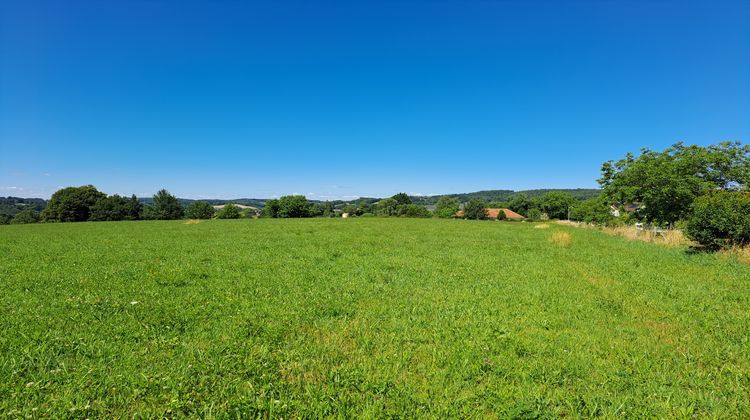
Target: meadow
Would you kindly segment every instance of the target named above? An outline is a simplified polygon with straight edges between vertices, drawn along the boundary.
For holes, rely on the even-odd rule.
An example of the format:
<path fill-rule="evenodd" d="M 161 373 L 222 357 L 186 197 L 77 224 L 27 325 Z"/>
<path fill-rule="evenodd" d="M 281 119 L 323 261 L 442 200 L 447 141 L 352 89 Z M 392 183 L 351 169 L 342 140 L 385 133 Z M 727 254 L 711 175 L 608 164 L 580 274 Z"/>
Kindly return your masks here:
<path fill-rule="evenodd" d="M 182 417 L 496 417 L 501 418 L 590 417 L 750 417 L 750 266 L 720 256 L 629 240 L 592 230 L 555 225 L 542 229 L 530 223 L 449 220 L 360 218 L 348 219 L 165 221 L 77 223 L 0 226 L 0 417 Z"/>

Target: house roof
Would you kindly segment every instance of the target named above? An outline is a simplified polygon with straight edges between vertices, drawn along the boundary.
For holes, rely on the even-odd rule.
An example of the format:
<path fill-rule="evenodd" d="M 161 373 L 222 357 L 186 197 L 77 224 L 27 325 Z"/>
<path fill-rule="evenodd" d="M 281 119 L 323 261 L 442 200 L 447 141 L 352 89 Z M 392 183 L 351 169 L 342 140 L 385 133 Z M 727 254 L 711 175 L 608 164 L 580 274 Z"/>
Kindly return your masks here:
<path fill-rule="evenodd" d="M 492 219 L 496 219 L 500 211 L 504 212 L 507 219 L 516 220 L 523 220 L 525 217 L 509 209 L 505 208 L 486 208 L 485 210 L 488 218 Z M 460 218 L 464 217 L 464 211 L 460 209 L 454 216 Z"/>

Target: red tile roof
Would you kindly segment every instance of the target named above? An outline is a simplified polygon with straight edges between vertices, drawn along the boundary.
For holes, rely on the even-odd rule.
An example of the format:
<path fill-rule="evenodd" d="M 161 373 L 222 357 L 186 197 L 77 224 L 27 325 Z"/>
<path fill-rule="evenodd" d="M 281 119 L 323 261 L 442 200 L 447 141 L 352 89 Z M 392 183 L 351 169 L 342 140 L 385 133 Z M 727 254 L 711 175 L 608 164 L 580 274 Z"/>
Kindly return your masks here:
<path fill-rule="evenodd" d="M 525 217 L 509 209 L 505 208 L 499 209 L 501 208 L 487 208 L 485 210 L 489 219 L 496 219 L 498 215 L 501 210 L 504 212 L 507 219 L 516 220 L 523 220 Z M 459 218 L 464 218 L 464 212 L 462 209 L 453 216 Z"/>

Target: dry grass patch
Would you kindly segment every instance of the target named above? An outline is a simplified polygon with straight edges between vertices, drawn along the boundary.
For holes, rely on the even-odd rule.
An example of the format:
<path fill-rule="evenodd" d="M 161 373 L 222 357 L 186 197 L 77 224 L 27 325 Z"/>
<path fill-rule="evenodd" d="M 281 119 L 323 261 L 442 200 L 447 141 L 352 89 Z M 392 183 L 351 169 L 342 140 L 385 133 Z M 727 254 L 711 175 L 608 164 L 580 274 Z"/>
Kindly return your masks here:
<path fill-rule="evenodd" d="M 724 256 L 735 259 L 739 262 L 745 264 L 750 264 L 750 246 L 740 247 L 736 246 L 726 250 L 720 251 L 720 253 Z"/>
<path fill-rule="evenodd" d="M 192 225 L 201 223 L 201 220 L 197 219 L 189 219 L 185 221 L 184 224 L 188 225 Z"/>
<path fill-rule="evenodd" d="M 539 229 L 545 229 L 549 228 L 549 224 L 543 223 L 545 224 L 538 224 L 534 226 L 534 228 Z"/>
<path fill-rule="evenodd" d="M 616 236 L 620 236 L 632 240 L 637 240 L 674 247 L 688 246 L 693 244 L 680 230 L 674 229 L 665 230 L 658 233 L 654 231 L 645 229 L 639 230 L 634 226 L 620 226 L 618 227 L 608 227 L 602 228 L 602 232 Z"/>
<path fill-rule="evenodd" d="M 570 245 L 572 241 L 571 236 L 568 232 L 559 231 L 554 233 L 550 236 L 549 241 L 553 244 L 559 246 L 566 247 Z"/>

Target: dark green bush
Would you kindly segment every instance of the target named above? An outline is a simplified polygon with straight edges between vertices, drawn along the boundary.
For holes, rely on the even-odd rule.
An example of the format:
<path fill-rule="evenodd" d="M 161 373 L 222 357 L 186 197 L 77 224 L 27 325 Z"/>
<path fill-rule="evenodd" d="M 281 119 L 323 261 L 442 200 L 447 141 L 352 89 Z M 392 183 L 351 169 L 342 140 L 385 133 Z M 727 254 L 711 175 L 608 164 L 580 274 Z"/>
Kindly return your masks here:
<path fill-rule="evenodd" d="M 26 209 L 16 214 L 11 221 L 11 224 L 23 224 L 38 223 L 40 220 L 40 213 L 34 210 L 30 209 Z"/>
<path fill-rule="evenodd" d="M 423 218 L 427 218 L 432 216 L 431 212 L 423 206 L 414 204 L 406 204 L 404 214 L 406 217 Z"/>
<path fill-rule="evenodd" d="M 499 221 L 503 221 L 507 219 L 507 217 L 503 209 L 500 209 L 499 213 L 498 211 L 497 220 Z"/>
<path fill-rule="evenodd" d="M 687 221 L 686 232 L 690 238 L 708 249 L 715 250 L 730 247 L 735 245 L 742 246 L 750 244 L 750 193 L 719 191 L 698 198 L 694 201 L 690 215 Z"/>
<path fill-rule="evenodd" d="M 542 212 L 538 209 L 534 208 L 532 208 L 528 210 L 527 215 L 527 219 L 533 221 L 537 220 L 541 220 L 542 216 Z"/>
<path fill-rule="evenodd" d="M 487 214 L 486 210 L 487 206 L 485 201 L 480 199 L 475 198 L 466 203 L 464 207 L 464 218 L 472 220 L 482 220 L 487 218 Z"/>
<path fill-rule="evenodd" d="M 227 204 L 217 212 L 216 217 L 219 219 L 237 219 L 241 217 L 241 211 L 239 207 L 234 204 Z"/>
<path fill-rule="evenodd" d="M 192 219 L 211 219 L 214 215 L 215 211 L 213 207 L 207 202 L 201 201 L 197 201 L 191 203 L 186 207 L 185 212 L 187 218 Z"/>

